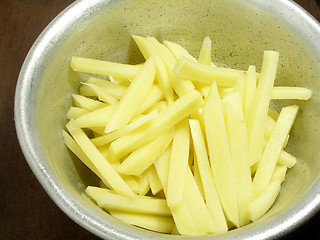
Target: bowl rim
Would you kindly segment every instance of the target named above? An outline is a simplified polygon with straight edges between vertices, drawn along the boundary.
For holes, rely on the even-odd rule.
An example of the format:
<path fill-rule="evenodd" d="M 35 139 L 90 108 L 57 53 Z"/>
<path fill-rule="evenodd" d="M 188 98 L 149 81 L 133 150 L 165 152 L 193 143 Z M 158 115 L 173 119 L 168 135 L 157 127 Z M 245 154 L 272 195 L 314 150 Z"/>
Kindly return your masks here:
<path fill-rule="evenodd" d="M 38 137 L 31 130 L 35 128 L 33 121 L 36 117 L 30 113 L 36 108 L 33 104 L 36 99 L 29 98 L 35 90 L 32 80 L 33 72 L 38 67 L 37 64 L 43 50 L 52 46 L 56 38 L 65 34 L 62 26 L 68 25 L 71 30 L 74 26 L 73 21 L 80 18 L 82 19 L 89 18 L 95 7 L 110 4 L 110 0 L 103 1 L 97 0 L 80 0 L 71 4 L 52 20 L 39 36 L 31 48 L 26 57 L 20 71 L 16 87 L 14 103 L 14 115 L 16 131 L 19 143 L 25 158 L 37 179 L 50 197 L 61 210 L 74 221 L 92 233 L 102 238 L 113 239 L 143 239 L 137 235 L 120 230 L 111 225 L 107 225 L 100 219 L 79 203 L 69 193 L 59 182 L 46 162 L 41 147 L 37 142 Z M 254 228 L 250 225 L 243 227 L 249 232 L 245 234 L 239 229 L 235 231 L 230 231 L 231 235 L 227 234 L 226 238 L 222 235 L 216 235 L 217 239 L 226 239 L 232 237 L 235 239 L 243 239 L 244 235 L 248 239 L 271 239 L 277 236 L 282 236 L 288 233 L 304 223 L 320 210 L 320 184 L 319 177 L 316 182 L 308 189 L 308 193 L 298 202 L 296 207 L 291 209 L 281 216 L 277 222 L 267 221 L 263 230 Z M 308 27 L 318 34 L 318 39 L 320 39 L 320 24 L 314 17 L 299 5 L 291 0 L 286 1 L 280 0 L 265 1 L 263 0 L 250 0 L 246 2 L 251 2 L 260 6 L 269 6 L 273 3 L 277 3 L 286 11 L 292 11 L 298 14 L 300 20 L 303 20 Z M 160 234 L 158 238 L 162 238 Z"/>

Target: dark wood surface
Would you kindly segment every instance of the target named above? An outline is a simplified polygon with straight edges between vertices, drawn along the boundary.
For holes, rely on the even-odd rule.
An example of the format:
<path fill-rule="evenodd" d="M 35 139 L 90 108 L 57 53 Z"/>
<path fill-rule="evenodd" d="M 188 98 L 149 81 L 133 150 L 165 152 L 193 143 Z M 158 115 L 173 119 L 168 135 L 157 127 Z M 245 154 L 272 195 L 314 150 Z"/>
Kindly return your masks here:
<path fill-rule="evenodd" d="M 48 196 L 37 181 L 25 160 L 18 143 L 15 131 L 13 112 L 14 92 L 20 68 L 28 51 L 39 34 L 58 13 L 74 1 L 72 0 L 0 0 L 0 118 L 0 152 L 1 156 L 0 163 L 0 239 L 99 239 L 72 221 L 58 208 Z M 312 239 L 320 239 L 320 213 L 285 238 L 290 239 L 308 234 Z M 320 21 L 320 12 L 315 0 L 295 0 L 303 7 Z"/>

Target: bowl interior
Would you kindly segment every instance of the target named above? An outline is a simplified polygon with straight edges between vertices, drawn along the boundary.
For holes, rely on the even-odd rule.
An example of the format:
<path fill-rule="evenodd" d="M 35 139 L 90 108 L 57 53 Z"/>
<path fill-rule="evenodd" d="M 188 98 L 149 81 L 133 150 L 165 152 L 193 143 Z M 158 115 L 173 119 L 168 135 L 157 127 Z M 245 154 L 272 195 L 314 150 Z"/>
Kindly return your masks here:
<path fill-rule="evenodd" d="M 247 69 L 249 65 L 255 65 L 260 72 L 263 50 L 275 50 L 280 52 L 279 68 L 275 84 L 279 86 L 304 86 L 313 90 L 313 98 L 308 101 L 272 101 L 273 106 L 276 110 L 285 105 L 296 104 L 300 105 L 300 112 L 290 136 L 288 151 L 298 158 L 298 164 L 289 171 L 277 201 L 269 212 L 258 221 L 240 229 L 217 237 L 221 238 L 244 234 L 248 232 L 263 231 L 266 224 L 279 219 L 295 209 L 298 202 L 308 194 L 318 179 L 320 170 L 318 141 L 319 137 L 318 125 L 319 119 L 319 82 L 320 70 L 319 65 L 320 53 L 307 34 L 292 18 L 295 6 L 289 2 L 285 4 L 278 1 L 270 1 L 200 0 L 196 1 L 166 0 L 162 1 L 152 0 L 147 1 L 128 0 L 124 1 L 93 1 L 91 7 L 67 22 L 63 30 L 60 25 L 58 37 L 52 37 L 52 42 L 45 54 L 45 60 L 38 65 L 39 70 L 34 82 L 37 89 L 35 114 L 36 118 L 36 130 L 46 163 L 63 190 L 76 202 L 85 213 L 90 212 L 94 219 L 91 223 L 98 225 L 98 235 L 106 237 L 106 228 L 121 229 L 124 238 L 128 232 L 134 236 L 147 236 L 168 237 L 161 234 L 152 233 L 128 226 L 110 217 L 97 207 L 83 193 L 86 185 L 97 185 L 97 179 L 87 168 L 68 151 L 63 142 L 61 132 L 66 123 L 65 114 L 72 103 L 70 94 L 78 92 L 81 81 L 85 81 L 90 75 L 73 72 L 68 65 L 73 55 L 126 63 L 143 63 L 143 58 L 132 39 L 131 34 L 154 36 L 161 41 L 166 39 L 180 44 L 197 58 L 204 37 L 209 35 L 213 42 L 212 59 L 219 65 Z M 85 3 L 81 0 L 65 12 L 62 18 L 73 13 L 70 9 Z M 53 25 L 47 30 L 52 31 L 57 26 Z"/>

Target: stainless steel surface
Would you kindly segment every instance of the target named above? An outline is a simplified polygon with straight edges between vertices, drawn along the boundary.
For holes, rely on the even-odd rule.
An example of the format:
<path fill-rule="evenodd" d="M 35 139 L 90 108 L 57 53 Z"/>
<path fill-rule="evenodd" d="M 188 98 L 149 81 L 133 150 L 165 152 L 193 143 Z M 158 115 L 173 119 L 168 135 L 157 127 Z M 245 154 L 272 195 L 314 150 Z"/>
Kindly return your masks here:
<path fill-rule="evenodd" d="M 98 181 L 83 165 L 68 152 L 62 141 L 61 132 L 66 122 L 65 114 L 71 103 L 71 93 L 77 92 L 81 81 L 88 75 L 75 73 L 68 66 L 70 59 L 73 55 L 104 59 L 114 61 L 136 63 L 142 61 L 142 57 L 131 39 L 130 34 L 152 35 L 161 40 L 166 39 L 180 43 L 196 55 L 200 48 L 202 39 L 209 34 L 213 42 L 213 60 L 219 64 L 245 68 L 250 64 L 255 64 L 260 69 L 263 50 L 272 49 L 279 51 L 281 55 L 276 85 L 290 85 L 305 86 L 313 89 L 313 99 L 307 102 L 299 102 L 301 110 L 290 138 L 289 151 L 298 158 L 298 164 L 289 172 L 280 195 L 271 210 L 263 217 L 257 221 L 239 229 L 231 231 L 225 234 L 200 237 L 196 239 L 273 239 L 284 234 L 303 222 L 318 210 L 320 205 L 320 154 L 318 145 L 319 133 L 318 129 L 320 113 L 319 107 L 320 75 L 320 26 L 309 14 L 291 1 L 277 0 L 254 0 L 238 1 L 234 0 L 164 1 L 151 0 L 145 1 L 132 0 L 123 1 L 79 0 L 65 10 L 44 30 L 31 49 L 22 67 L 17 85 L 15 99 L 15 119 L 18 138 L 25 157 L 37 178 L 50 196 L 62 210 L 76 222 L 98 236 L 107 239 L 163 239 L 176 237 L 154 233 L 130 226 L 114 219 L 96 206 L 82 193 L 87 184 L 94 184 Z M 292 103 L 292 101 L 281 101 L 273 103 L 275 108 Z"/>

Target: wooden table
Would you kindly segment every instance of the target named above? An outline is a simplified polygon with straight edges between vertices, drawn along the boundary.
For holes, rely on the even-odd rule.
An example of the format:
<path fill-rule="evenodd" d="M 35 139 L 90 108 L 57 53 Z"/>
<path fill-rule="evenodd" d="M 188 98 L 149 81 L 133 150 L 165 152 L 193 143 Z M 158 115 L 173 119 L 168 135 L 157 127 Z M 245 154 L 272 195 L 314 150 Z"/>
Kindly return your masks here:
<path fill-rule="evenodd" d="M 72 0 L 0 0 L 0 77 L 1 81 L 0 92 L 0 124 L 1 128 L 0 137 L 0 218 L 0 239 L 48 239 L 99 239 L 75 223 L 61 211 L 47 195 L 32 173 L 20 149 L 15 132 L 13 112 L 14 92 L 20 68 L 27 53 L 39 34 L 58 13 L 74 1 Z M 303 234 L 307 234 L 314 239 L 320 239 L 320 212 L 304 225 L 289 235 L 284 239 L 292 239 Z M 320 21 L 320 12 L 314 0 L 295 0 L 314 16 Z"/>

